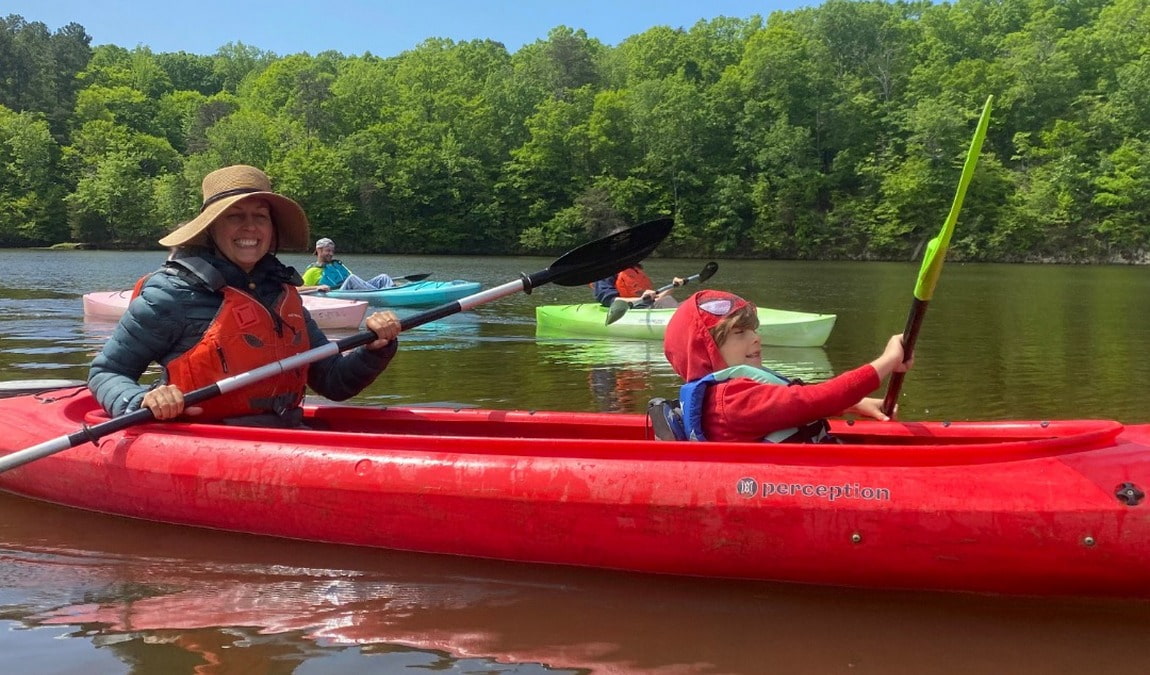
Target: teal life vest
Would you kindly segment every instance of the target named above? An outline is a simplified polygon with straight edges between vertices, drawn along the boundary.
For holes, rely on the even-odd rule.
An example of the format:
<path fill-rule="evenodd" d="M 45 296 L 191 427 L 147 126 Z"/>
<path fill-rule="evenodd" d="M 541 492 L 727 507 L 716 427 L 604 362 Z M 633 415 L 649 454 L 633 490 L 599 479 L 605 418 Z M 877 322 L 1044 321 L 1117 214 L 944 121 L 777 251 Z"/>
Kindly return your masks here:
<path fill-rule="evenodd" d="M 706 441 L 702 425 L 705 396 L 707 388 L 734 378 L 746 378 L 762 383 L 780 386 L 788 386 L 802 383 L 786 377 L 768 368 L 760 368 L 748 365 L 739 365 L 721 370 L 685 384 L 680 389 L 680 399 L 683 438 L 695 441 Z M 761 440 L 773 443 L 790 442 L 813 443 L 826 443 L 839 442 L 829 433 L 829 425 L 825 419 L 820 419 L 801 426 L 778 430 L 767 435 Z"/>
<path fill-rule="evenodd" d="M 325 285 L 332 289 L 338 289 L 351 274 L 350 270 L 340 261 L 336 259 L 325 265 L 321 266 L 316 263 L 309 264 L 307 269 L 317 268 L 322 270 L 321 276 L 315 285 Z"/>

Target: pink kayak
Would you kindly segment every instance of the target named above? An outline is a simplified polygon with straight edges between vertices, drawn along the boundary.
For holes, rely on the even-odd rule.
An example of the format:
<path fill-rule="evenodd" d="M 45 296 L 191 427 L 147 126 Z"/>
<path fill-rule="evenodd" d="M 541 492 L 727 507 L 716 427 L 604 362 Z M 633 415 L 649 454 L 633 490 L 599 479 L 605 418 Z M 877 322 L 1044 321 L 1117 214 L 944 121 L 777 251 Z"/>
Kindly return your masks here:
<path fill-rule="evenodd" d="M 364 319 L 368 305 L 366 301 L 356 301 L 310 295 L 303 295 L 303 304 L 320 327 L 327 329 L 357 329 Z M 126 310 L 131 298 L 131 290 L 89 292 L 83 296 L 84 318 L 101 321 L 117 321 Z"/>

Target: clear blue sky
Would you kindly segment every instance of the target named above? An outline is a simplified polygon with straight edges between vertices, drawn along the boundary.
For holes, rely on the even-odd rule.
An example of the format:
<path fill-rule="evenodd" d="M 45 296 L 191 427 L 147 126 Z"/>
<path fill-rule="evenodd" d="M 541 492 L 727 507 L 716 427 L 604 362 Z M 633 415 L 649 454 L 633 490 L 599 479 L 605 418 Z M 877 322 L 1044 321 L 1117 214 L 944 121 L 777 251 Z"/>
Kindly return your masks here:
<path fill-rule="evenodd" d="M 28 22 L 39 21 L 54 31 L 73 21 L 83 26 L 91 37 L 93 46 L 110 43 L 130 49 L 142 45 L 156 52 L 184 51 L 210 55 L 225 43 L 238 42 L 281 55 L 332 50 L 353 56 L 368 51 L 379 56 L 393 56 L 435 36 L 455 40 L 490 39 L 503 43 L 510 52 L 547 36 L 550 29 L 560 25 L 580 29 L 610 46 L 656 25 L 688 28 L 700 20 L 722 16 L 746 18 L 758 13 L 765 18 L 773 11 L 820 5 L 821 0 L 466 0 L 228 0 L 2 0 L 0 15 L 18 14 Z"/>

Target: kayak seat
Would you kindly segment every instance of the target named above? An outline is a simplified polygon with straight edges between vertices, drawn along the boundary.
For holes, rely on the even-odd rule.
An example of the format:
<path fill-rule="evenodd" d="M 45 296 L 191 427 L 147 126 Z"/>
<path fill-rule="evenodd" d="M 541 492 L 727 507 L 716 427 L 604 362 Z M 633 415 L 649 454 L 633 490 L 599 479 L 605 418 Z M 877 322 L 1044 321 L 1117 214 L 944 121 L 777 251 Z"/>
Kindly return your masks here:
<path fill-rule="evenodd" d="M 668 400 L 657 396 L 649 401 L 647 413 L 656 439 L 668 441 L 687 441 L 687 436 L 683 421 L 681 408 L 678 400 Z"/>

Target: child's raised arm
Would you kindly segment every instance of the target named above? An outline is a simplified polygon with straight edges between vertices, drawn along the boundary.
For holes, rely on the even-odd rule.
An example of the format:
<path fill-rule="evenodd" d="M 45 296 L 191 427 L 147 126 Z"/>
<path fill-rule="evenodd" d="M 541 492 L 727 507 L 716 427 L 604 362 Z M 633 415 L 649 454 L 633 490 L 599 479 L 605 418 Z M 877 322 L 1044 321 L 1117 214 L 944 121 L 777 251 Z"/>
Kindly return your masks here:
<path fill-rule="evenodd" d="M 913 356 L 910 361 L 903 363 L 905 354 L 902 339 L 902 333 L 891 336 L 888 341 L 882 354 L 870 363 L 878 373 L 881 380 L 893 372 L 907 372 L 913 364 Z"/>

